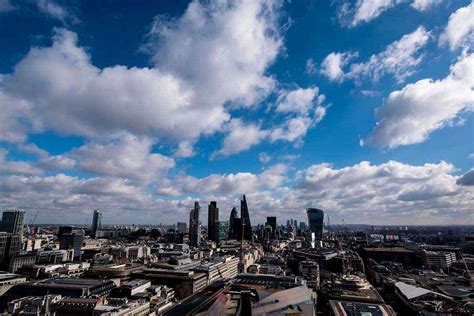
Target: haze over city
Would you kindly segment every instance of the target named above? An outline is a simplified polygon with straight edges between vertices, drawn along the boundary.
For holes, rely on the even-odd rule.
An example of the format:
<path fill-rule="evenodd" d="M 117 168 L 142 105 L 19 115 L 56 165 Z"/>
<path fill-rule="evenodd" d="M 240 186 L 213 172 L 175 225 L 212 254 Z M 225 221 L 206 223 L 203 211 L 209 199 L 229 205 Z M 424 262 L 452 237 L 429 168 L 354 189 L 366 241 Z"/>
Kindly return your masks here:
<path fill-rule="evenodd" d="M 264 223 L 268 216 L 306 221 L 306 208 L 319 208 L 329 215 L 332 223 L 396 225 L 474 224 L 474 121 L 472 113 L 474 105 L 473 2 L 432 0 L 388 1 L 106 1 L 0 1 L 0 209 L 25 209 L 26 224 L 36 216 L 36 224 L 90 224 L 91 212 L 101 210 L 104 224 L 172 224 L 187 220 L 196 200 L 205 205 L 216 200 L 222 217 L 226 219 L 245 193 L 253 224 Z M 207 207 L 200 215 L 207 219 Z"/>

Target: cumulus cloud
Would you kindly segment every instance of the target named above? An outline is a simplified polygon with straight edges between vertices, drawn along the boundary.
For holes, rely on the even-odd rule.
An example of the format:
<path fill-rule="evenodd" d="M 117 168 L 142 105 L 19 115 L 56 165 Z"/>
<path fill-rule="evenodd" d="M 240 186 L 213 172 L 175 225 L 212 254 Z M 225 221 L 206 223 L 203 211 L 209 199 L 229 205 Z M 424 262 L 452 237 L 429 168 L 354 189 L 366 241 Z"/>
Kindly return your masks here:
<path fill-rule="evenodd" d="M 332 81 L 342 82 L 344 79 L 345 73 L 344 75 L 343 67 L 347 65 L 350 61 L 352 59 L 358 56 L 358 54 L 353 52 L 339 53 L 333 52 L 326 56 L 321 64 L 321 68 L 320 73 L 325 76 Z"/>
<path fill-rule="evenodd" d="M 222 1 L 206 3 L 195 1 L 190 4 L 182 17 L 177 20 L 170 20 L 158 15 L 150 32 L 150 45 L 158 48 L 153 56 L 157 67 L 182 79 L 195 88 L 195 102 L 203 106 L 210 106 L 228 101 L 243 105 L 249 106 L 273 89 L 274 79 L 265 75 L 265 70 L 275 60 L 282 45 L 278 23 L 278 11 L 281 6 L 281 1 L 261 1 L 241 0 L 239 1 Z"/>
<path fill-rule="evenodd" d="M 52 0 L 36 0 L 35 2 L 39 11 L 54 19 L 64 22 L 70 18 L 72 18 L 72 16 L 68 10 Z"/>
<path fill-rule="evenodd" d="M 260 152 L 258 158 L 259 156 L 259 160 L 262 164 L 266 164 L 271 161 L 272 158 L 268 153 L 264 152 Z"/>
<path fill-rule="evenodd" d="M 350 27 L 354 27 L 364 23 L 370 22 L 380 16 L 384 12 L 400 4 L 410 2 L 407 0 L 358 0 L 354 3 L 346 2 L 339 7 L 338 17 L 341 24 Z M 443 0 L 413 0 L 410 5 L 414 9 L 422 12 L 440 4 Z"/>
<path fill-rule="evenodd" d="M 413 32 L 405 35 L 399 40 L 393 42 L 386 47 L 385 50 L 377 54 L 373 54 L 366 62 L 356 63 L 351 64 L 349 69 L 345 70 L 343 69 L 357 54 L 352 52 L 340 53 L 331 53 L 325 58 L 321 64 L 321 74 L 325 76 L 332 81 L 341 82 L 346 79 L 350 79 L 358 81 L 365 78 L 369 78 L 373 81 L 377 81 L 382 76 L 386 74 L 393 75 L 398 82 L 402 82 L 416 71 L 416 67 L 420 64 L 423 59 L 422 49 L 426 46 L 430 37 L 430 32 L 426 31 L 424 27 L 420 26 Z"/>
<path fill-rule="evenodd" d="M 411 7 L 419 11 L 425 11 L 429 9 L 442 3 L 442 0 L 415 0 L 411 3 Z"/>
<path fill-rule="evenodd" d="M 38 164 L 38 166 L 46 170 L 50 170 L 55 171 L 63 169 L 70 169 L 74 168 L 77 164 L 75 160 L 63 155 L 56 155 L 52 156 L 49 156 L 42 159 Z"/>
<path fill-rule="evenodd" d="M 52 130 L 61 134 L 99 137 L 104 134 L 126 131 L 130 133 L 175 141 L 195 140 L 202 134 L 211 134 L 219 130 L 231 118 L 226 108 L 229 104 L 251 106 L 272 91 L 275 80 L 265 74 L 268 66 L 275 60 L 282 45 L 277 20 L 280 5 L 273 1 L 265 2 L 249 1 L 205 3 L 194 1 L 188 7 L 182 17 L 172 21 L 157 20 L 151 32 L 149 48 L 153 53 L 156 68 L 143 68 L 119 66 L 100 68 L 93 65 L 86 50 L 79 46 L 77 34 L 64 29 L 55 29 L 52 47 L 33 47 L 25 57 L 15 67 L 13 73 L 5 75 L 0 85 L 1 93 L 9 100 L 1 102 L 14 104 L 13 109 L 1 114 L 0 120 L 16 119 L 18 115 L 16 108 L 26 108 L 39 131 Z M 0 136 L 10 140 L 23 140 L 26 131 L 17 128 L 15 134 L 5 132 L 2 125 Z"/>
<path fill-rule="evenodd" d="M 11 11 L 15 9 L 15 8 L 12 4 L 10 0 L 0 0 L 0 13 L 5 12 Z"/>
<path fill-rule="evenodd" d="M 399 40 L 394 42 L 387 46 L 385 50 L 381 53 L 372 55 L 368 61 L 361 63 L 352 64 L 348 77 L 355 79 L 359 79 L 362 77 L 368 77 L 375 81 L 385 74 L 389 74 L 394 76 L 398 82 L 402 82 L 406 78 L 412 75 L 415 71 L 417 66 L 421 63 L 423 56 L 421 49 L 425 47 L 430 37 L 430 32 L 426 31 L 424 27 L 420 26 L 413 32 L 405 35 Z"/>
<path fill-rule="evenodd" d="M 213 154 L 213 157 L 222 156 L 226 156 L 244 151 L 255 145 L 260 143 L 267 135 L 267 131 L 261 129 L 257 124 L 249 123 L 245 124 L 242 120 L 238 119 L 233 119 L 230 123 L 228 127 L 229 132 L 223 140 L 222 144 L 222 148 Z"/>
<path fill-rule="evenodd" d="M 474 40 L 474 2 L 471 2 L 471 4 L 465 7 L 460 8 L 457 11 L 450 15 L 448 23 L 445 29 L 441 35 L 440 34 L 439 42 L 441 45 L 448 44 L 451 50 L 453 51 L 460 47 L 470 48 Z"/>
<path fill-rule="evenodd" d="M 0 140 L 15 143 L 21 143 L 25 141 L 27 132 L 35 126 L 31 126 L 30 111 L 30 106 L 26 101 L 12 97 L 4 93 L 1 88 L 2 81 L 0 76 L 0 103 L 2 110 L 0 113 Z"/>
<path fill-rule="evenodd" d="M 222 148 L 213 154 L 213 157 L 220 156 L 226 156 L 244 151 L 260 143 L 267 138 L 270 142 L 283 141 L 293 142 L 299 141 L 306 135 L 309 129 L 319 123 L 324 117 L 326 113 L 326 107 L 321 105 L 325 100 L 325 96 L 319 93 L 318 87 L 311 87 L 309 88 L 298 88 L 291 90 L 282 90 L 277 99 L 276 106 L 276 113 L 283 116 L 281 122 L 267 128 L 262 128 L 259 124 L 251 123 L 244 123 L 239 119 L 233 119 L 228 126 L 229 133 L 224 137 Z"/>
<path fill-rule="evenodd" d="M 403 145 L 415 144 L 425 141 L 433 131 L 455 124 L 463 113 L 472 111 L 474 106 L 474 54 L 459 57 L 458 63 L 451 66 L 449 75 L 440 80 L 424 79 L 407 85 L 402 89 L 391 93 L 385 103 L 375 111 L 378 123 L 365 143 L 372 145 L 393 148 Z"/>
<path fill-rule="evenodd" d="M 120 137 L 110 142 L 103 143 L 95 142 L 91 142 L 73 150 L 67 155 L 77 161 L 79 170 L 94 174 L 118 177 L 134 180 L 145 180 L 156 179 L 166 171 L 175 166 L 174 160 L 158 153 L 151 153 L 153 144 L 151 139 L 145 137 L 141 138 L 129 134 L 125 134 Z"/>
<path fill-rule="evenodd" d="M 197 178 L 187 175 L 180 175 L 161 186 L 157 190 L 158 193 L 164 195 L 173 195 L 194 194 L 220 196 L 242 194 L 246 192 L 250 192 L 267 189 L 274 189 L 282 185 L 286 179 L 287 166 L 283 164 L 277 164 L 269 167 L 259 174 L 244 172 L 225 174 L 212 174 L 203 178 Z"/>
<path fill-rule="evenodd" d="M 305 114 L 312 108 L 313 102 L 319 91 L 318 87 L 305 88 L 307 89 L 302 88 L 293 90 L 287 93 L 280 95 L 277 102 L 276 110 L 279 112 L 286 113 L 293 112 Z"/>
<path fill-rule="evenodd" d="M 340 212 L 340 216 L 357 221 L 357 216 L 367 217 L 373 216 L 384 222 L 394 219 L 399 222 L 402 217 L 423 218 L 424 214 L 442 214 L 446 209 L 453 213 L 449 216 L 470 216 L 470 221 L 473 220 L 470 208 L 474 198 L 474 191 L 464 189 L 456 184 L 457 178 L 451 174 L 456 170 L 452 165 L 444 162 L 419 166 L 413 166 L 394 161 L 390 161 L 379 165 L 373 165 L 365 161 L 358 164 L 338 169 L 328 164 L 313 165 L 302 172 L 302 180 L 298 187 L 301 191 L 305 200 L 318 202 L 316 205 L 326 205 L 331 212 Z M 429 220 L 426 216 L 423 220 Z"/>
<path fill-rule="evenodd" d="M 376 18 L 383 12 L 405 1 L 406 0 L 357 0 L 354 6 L 347 2 L 342 5 L 339 11 L 339 20 L 344 24 L 350 27 L 354 27 L 362 23 L 368 22 Z"/>
<path fill-rule="evenodd" d="M 310 75 L 315 74 L 317 72 L 317 68 L 315 63 L 313 59 L 312 58 L 308 58 L 310 59 L 307 59 L 305 69 L 306 73 Z"/>
<path fill-rule="evenodd" d="M 0 148 L 0 174 L 4 174 L 33 175 L 37 175 L 42 173 L 41 170 L 33 166 L 26 162 L 20 161 L 11 161 L 7 159 L 8 152 L 6 149 Z"/>
<path fill-rule="evenodd" d="M 179 143 L 174 153 L 174 156 L 178 158 L 189 158 L 195 156 L 196 152 L 194 151 L 193 144 L 191 141 L 183 141 Z"/>
<path fill-rule="evenodd" d="M 474 169 L 471 169 L 463 175 L 458 179 L 456 183 L 462 186 L 474 186 Z"/>
<path fill-rule="evenodd" d="M 20 207 L 30 211 L 42 210 L 42 220 L 56 223 L 59 215 L 62 223 L 90 217 L 93 209 L 105 210 L 107 222 L 136 222 L 145 223 L 156 222 L 156 211 L 163 223 L 172 223 L 181 216 L 187 216 L 194 200 L 191 196 L 197 195 L 203 204 L 212 199 L 218 201 L 222 218 L 226 217 L 232 206 L 237 205 L 239 196 L 246 192 L 253 222 L 263 222 L 266 216 L 274 214 L 284 218 L 305 219 L 304 207 L 320 207 L 330 214 L 332 222 L 344 218 L 348 222 L 373 223 L 385 223 L 389 220 L 394 223 L 406 224 L 415 220 L 420 223 L 430 224 L 455 222 L 462 217 L 466 223 L 474 222 L 472 207 L 474 200 L 474 189 L 466 183 L 470 171 L 463 176 L 452 175 L 456 170 L 453 165 L 445 162 L 415 166 L 394 161 L 377 165 L 365 162 L 338 168 L 326 163 L 313 165 L 292 175 L 288 173 L 288 167 L 282 164 L 272 165 L 258 174 L 247 172 L 224 174 L 214 174 L 201 178 L 180 174 L 161 182 L 154 192 L 149 193 L 148 187 L 142 183 L 114 177 L 98 177 L 86 179 L 60 174 L 52 176 L 30 175 L 0 175 L 0 208 Z M 288 183 L 296 183 L 291 188 Z M 161 200 L 160 195 L 168 196 Z"/>
<path fill-rule="evenodd" d="M 326 113 L 326 107 L 321 104 L 325 101 L 325 97 L 322 93 L 318 95 L 319 90 L 316 86 L 309 88 L 299 88 L 289 91 L 282 92 L 278 98 L 276 108 L 277 112 L 287 114 L 282 124 L 275 126 L 270 130 L 268 135 L 271 141 L 273 142 L 282 140 L 292 142 L 300 140 L 306 134 L 309 129 L 319 123 L 324 117 Z"/>

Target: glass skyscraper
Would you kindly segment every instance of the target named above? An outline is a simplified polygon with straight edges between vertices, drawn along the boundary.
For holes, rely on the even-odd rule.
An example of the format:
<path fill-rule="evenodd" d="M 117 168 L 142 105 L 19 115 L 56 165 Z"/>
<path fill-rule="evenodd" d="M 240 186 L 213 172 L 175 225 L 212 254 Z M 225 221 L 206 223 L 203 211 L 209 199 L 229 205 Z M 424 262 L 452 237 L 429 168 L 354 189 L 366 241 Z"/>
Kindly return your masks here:
<path fill-rule="evenodd" d="M 314 233 L 315 233 L 315 237 L 321 239 L 323 234 L 323 233 L 324 211 L 319 209 L 313 208 L 307 208 L 307 213 L 309 226 L 309 230 Z"/>
<path fill-rule="evenodd" d="M 97 233 L 97 231 L 101 230 L 102 226 L 101 224 L 102 214 L 100 211 L 96 210 L 94 210 L 92 225 L 91 229 L 92 231 L 92 236 L 96 237 Z"/>
<path fill-rule="evenodd" d="M 241 201 L 241 213 L 242 225 L 244 225 L 243 230 L 244 228 L 244 232 L 243 239 L 251 241 L 252 239 L 252 228 L 250 220 L 249 212 L 245 194 L 243 197 Z"/>

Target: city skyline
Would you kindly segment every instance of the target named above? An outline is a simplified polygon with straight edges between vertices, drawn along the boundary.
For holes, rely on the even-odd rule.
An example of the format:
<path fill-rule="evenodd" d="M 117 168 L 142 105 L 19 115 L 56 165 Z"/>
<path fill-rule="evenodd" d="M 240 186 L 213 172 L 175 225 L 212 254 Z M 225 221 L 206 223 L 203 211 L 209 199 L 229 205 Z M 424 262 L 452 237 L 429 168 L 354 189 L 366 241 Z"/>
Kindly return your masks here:
<path fill-rule="evenodd" d="M 98 210 L 97 224 L 164 224 L 189 223 L 190 211 L 198 200 L 200 224 L 213 223 L 216 236 L 219 221 L 228 221 L 232 208 L 243 209 L 253 226 L 275 215 L 279 225 L 288 219 L 307 223 L 306 208 L 318 208 L 330 217 L 331 224 L 420 225 L 474 224 L 474 89 L 473 24 L 468 20 L 474 13 L 473 1 L 387 1 L 384 5 L 369 1 L 232 1 L 214 2 L 198 1 L 95 3 L 60 1 L 0 1 L 0 71 L 0 210 L 25 209 L 25 225 L 35 218 L 35 224 L 91 224 L 93 210 Z M 208 204 L 217 201 L 217 216 L 208 220 Z"/>

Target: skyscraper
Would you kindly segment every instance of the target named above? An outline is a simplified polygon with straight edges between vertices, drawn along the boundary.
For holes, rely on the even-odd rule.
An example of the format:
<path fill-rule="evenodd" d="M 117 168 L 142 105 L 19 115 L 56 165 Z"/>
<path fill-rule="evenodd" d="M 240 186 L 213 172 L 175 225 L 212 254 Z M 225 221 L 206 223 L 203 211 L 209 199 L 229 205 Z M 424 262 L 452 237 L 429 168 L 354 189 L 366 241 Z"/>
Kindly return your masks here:
<path fill-rule="evenodd" d="M 102 213 L 97 210 L 94 210 L 93 217 L 92 225 L 91 229 L 92 233 L 92 236 L 96 237 L 97 233 L 97 231 L 101 230 L 102 227 L 101 222 L 102 217 Z"/>
<path fill-rule="evenodd" d="M 8 264 L 8 261 L 13 257 L 21 253 L 23 239 L 23 232 L 24 220 L 25 212 L 21 210 L 5 210 L 2 215 L 2 221 L 0 225 L 0 231 L 3 232 L 0 244 L 0 252 L 2 255 L 0 259 L 4 264 Z"/>
<path fill-rule="evenodd" d="M 314 233 L 315 233 L 315 237 L 321 239 L 323 234 L 324 211 L 319 209 L 313 208 L 307 208 L 307 213 L 309 226 L 309 230 Z"/>
<path fill-rule="evenodd" d="M 5 210 L 3 213 L 2 218 L 1 227 L 0 231 L 2 231 L 18 236 L 18 235 L 22 235 L 23 230 L 24 222 L 25 211 L 19 210 Z"/>
<path fill-rule="evenodd" d="M 229 228 L 229 222 L 227 221 L 218 221 L 216 224 L 216 242 L 219 242 L 227 239 Z"/>
<path fill-rule="evenodd" d="M 217 202 L 215 201 L 211 201 L 208 207 L 208 239 L 214 241 L 218 242 L 217 233 L 217 223 L 219 219 L 219 208 L 217 208 Z"/>
<path fill-rule="evenodd" d="M 74 249 L 74 254 L 73 261 L 80 261 L 81 257 L 81 249 L 84 238 L 84 230 L 70 226 L 61 226 L 58 231 L 58 236 L 60 243 L 60 249 Z"/>
<path fill-rule="evenodd" d="M 190 210 L 189 227 L 189 235 L 190 245 L 196 247 L 198 247 L 200 243 L 201 235 L 201 228 L 199 220 L 200 207 L 199 202 L 195 201 L 194 208 Z"/>
<path fill-rule="evenodd" d="M 252 228 L 249 213 L 248 207 L 245 194 L 243 197 L 241 201 L 241 216 L 244 233 L 243 238 L 250 241 L 252 240 Z"/>
<path fill-rule="evenodd" d="M 272 227 L 272 233 L 275 234 L 276 230 L 277 222 L 277 218 L 274 216 L 270 216 L 272 217 L 267 217 L 267 219 L 266 224 Z"/>
<path fill-rule="evenodd" d="M 240 229 L 236 226 L 237 224 L 237 220 L 239 219 L 237 213 L 237 211 L 235 207 L 233 207 L 230 214 L 229 223 L 228 239 L 234 239 L 238 240 L 237 235 L 237 231 Z"/>

